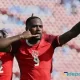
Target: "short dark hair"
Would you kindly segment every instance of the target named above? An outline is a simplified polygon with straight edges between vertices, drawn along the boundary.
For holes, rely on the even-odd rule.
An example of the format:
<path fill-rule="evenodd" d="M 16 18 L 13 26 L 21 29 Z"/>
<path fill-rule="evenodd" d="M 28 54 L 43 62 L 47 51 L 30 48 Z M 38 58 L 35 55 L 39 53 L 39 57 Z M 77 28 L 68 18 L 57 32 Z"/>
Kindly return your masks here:
<path fill-rule="evenodd" d="M 29 17 L 26 21 L 26 28 L 27 30 L 27 25 L 29 25 L 31 20 L 34 19 L 38 19 L 42 20 L 38 17 L 36 16 L 33 16 Z"/>
<path fill-rule="evenodd" d="M 7 35 L 6 36 L 7 32 L 4 30 L 0 30 L 0 33 L 3 35 L 4 39 Z"/>

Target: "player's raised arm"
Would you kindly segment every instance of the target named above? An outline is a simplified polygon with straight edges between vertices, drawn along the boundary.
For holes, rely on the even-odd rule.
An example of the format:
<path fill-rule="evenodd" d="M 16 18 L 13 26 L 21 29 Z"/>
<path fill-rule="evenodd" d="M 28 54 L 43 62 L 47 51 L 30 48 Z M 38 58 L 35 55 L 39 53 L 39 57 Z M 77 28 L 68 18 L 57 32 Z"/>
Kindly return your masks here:
<path fill-rule="evenodd" d="M 79 22 L 74 26 L 73 27 L 73 28 L 65 33 L 59 36 L 59 41 L 60 45 L 62 45 L 66 43 L 71 40 L 71 39 L 76 37 L 76 36 L 80 34 L 80 22 Z"/>
<path fill-rule="evenodd" d="M 37 35 L 32 35 L 28 29 L 27 31 L 26 31 L 21 34 L 7 38 L 1 38 L 0 41 L 0 48 L 5 48 L 10 45 L 12 45 L 10 44 L 21 39 L 28 39 L 32 37 L 37 37 Z"/>

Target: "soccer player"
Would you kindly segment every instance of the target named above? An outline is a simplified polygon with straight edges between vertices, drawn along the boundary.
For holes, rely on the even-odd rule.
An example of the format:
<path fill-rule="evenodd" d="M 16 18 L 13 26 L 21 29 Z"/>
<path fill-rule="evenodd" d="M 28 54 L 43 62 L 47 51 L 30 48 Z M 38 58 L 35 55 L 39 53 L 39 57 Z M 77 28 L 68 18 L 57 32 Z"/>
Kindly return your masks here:
<path fill-rule="evenodd" d="M 2 51 L 1 53 L 0 51 L 0 80 L 11 80 L 12 76 L 12 69 L 13 59 L 13 55 L 11 55 L 11 54 L 7 52 L 7 53 Z M 0 30 L 0 38 L 6 38 L 6 32 L 4 30 Z"/>
<path fill-rule="evenodd" d="M 51 78 L 51 74 L 50 76 L 51 70 L 51 66 L 52 68 L 51 62 L 52 64 L 52 58 L 54 51 L 55 48 L 59 46 L 61 46 L 69 41 L 73 38 L 75 38 L 78 34 L 79 36 L 80 30 L 80 22 L 75 25 L 72 29 L 67 32 L 63 34 L 58 36 L 46 34 L 43 33 L 43 25 L 42 21 L 39 17 L 33 16 L 34 17 L 29 17 L 26 21 L 26 31 L 21 34 L 11 37 L 3 39 L 0 39 L 0 48 L 5 48 L 10 45 L 12 45 L 12 49 L 11 53 L 14 53 L 19 65 L 20 71 L 21 73 L 20 80 L 50 80 Z"/>

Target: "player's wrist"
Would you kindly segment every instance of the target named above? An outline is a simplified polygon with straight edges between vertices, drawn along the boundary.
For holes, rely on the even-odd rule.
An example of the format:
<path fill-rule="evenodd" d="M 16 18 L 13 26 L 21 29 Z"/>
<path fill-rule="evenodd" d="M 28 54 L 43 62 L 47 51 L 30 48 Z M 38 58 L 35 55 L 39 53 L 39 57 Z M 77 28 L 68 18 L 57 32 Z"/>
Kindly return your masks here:
<path fill-rule="evenodd" d="M 24 37 L 21 33 L 19 36 L 20 39 L 24 39 Z"/>

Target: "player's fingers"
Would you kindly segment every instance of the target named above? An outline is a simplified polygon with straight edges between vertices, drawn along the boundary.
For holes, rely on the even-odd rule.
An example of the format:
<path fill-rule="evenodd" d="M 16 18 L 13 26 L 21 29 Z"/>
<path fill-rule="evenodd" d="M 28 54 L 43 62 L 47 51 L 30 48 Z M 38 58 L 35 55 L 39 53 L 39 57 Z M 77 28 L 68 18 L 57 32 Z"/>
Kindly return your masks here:
<path fill-rule="evenodd" d="M 31 37 L 38 37 L 38 35 L 31 35 Z"/>

